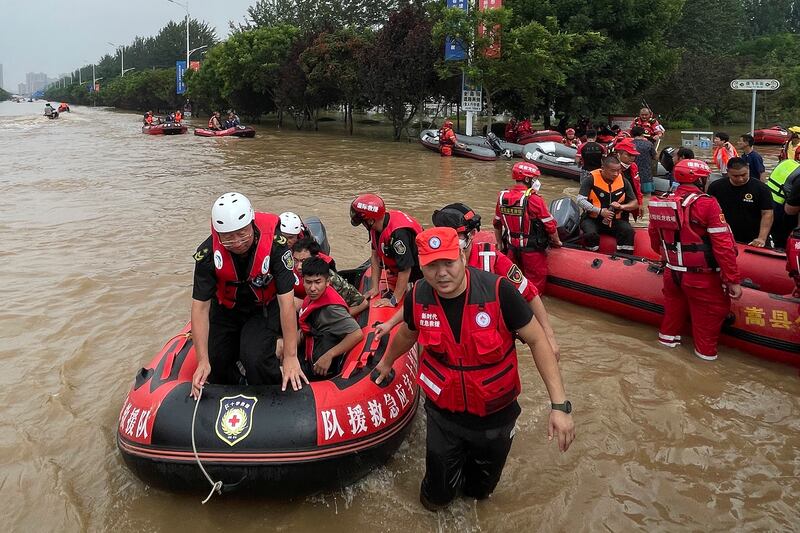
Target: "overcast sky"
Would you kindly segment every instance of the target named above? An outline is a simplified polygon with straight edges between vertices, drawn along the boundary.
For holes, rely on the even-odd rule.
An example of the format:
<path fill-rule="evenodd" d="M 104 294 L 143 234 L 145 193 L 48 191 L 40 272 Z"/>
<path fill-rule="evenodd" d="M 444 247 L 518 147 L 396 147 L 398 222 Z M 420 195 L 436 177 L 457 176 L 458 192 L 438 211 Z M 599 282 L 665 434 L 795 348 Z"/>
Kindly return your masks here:
<path fill-rule="evenodd" d="M 169 20 L 182 21 L 185 15 L 185 8 L 163 0 L 0 0 L 0 62 L 3 66 L 3 87 L 13 92 L 17 92 L 17 84 L 24 82 L 26 72 L 46 72 L 51 78 L 97 60 L 106 53 L 114 53 L 114 47 L 106 43 L 128 44 L 137 36 L 154 36 Z M 189 0 L 190 16 L 206 22 L 215 29 L 218 38 L 223 39 L 228 35 L 228 21 L 242 22 L 247 8 L 256 0 Z"/>

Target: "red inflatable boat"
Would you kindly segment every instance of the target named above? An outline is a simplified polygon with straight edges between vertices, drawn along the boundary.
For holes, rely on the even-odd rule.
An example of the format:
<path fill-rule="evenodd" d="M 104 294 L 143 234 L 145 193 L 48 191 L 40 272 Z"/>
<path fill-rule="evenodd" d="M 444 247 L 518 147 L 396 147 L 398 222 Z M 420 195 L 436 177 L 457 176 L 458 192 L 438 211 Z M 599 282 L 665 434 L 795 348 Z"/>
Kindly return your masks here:
<path fill-rule="evenodd" d="M 169 341 L 153 359 L 138 372 L 120 411 L 116 432 L 117 445 L 128 467 L 147 484 L 174 490 L 208 489 L 210 485 L 198 465 L 199 460 L 212 479 L 223 482 L 223 491 L 236 489 L 284 497 L 340 488 L 356 481 L 387 461 L 400 445 L 410 429 L 417 408 L 419 393 L 416 381 L 417 359 L 416 347 L 396 360 L 389 382 L 376 385 L 370 375 L 397 330 L 379 340 L 375 339 L 374 326 L 389 319 L 396 309 L 371 307 L 360 316 L 364 339 L 347 354 L 342 373 L 328 380 L 316 381 L 298 391 L 281 392 L 280 386 L 206 385 L 198 403 L 189 397 L 192 376 L 196 368 L 196 357 L 189 325 Z"/>
<path fill-rule="evenodd" d="M 564 137 L 560 132 L 553 130 L 540 130 L 532 133 L 522 135 L 518 138 L 517 143 L 523 145 L 530 143 L 538 143 L 551 141 L 560 143 Z"/>
<path fill-rule="evenodd" d="M 771 144 L 782 145 L 789 140 L 790 134 L 785 128 L 776 125 L 770 128 L 754 130 L 753 135 L 756 144 Z"/>
<path fill-rule="evenodd" d="M 163 123 L 165 124 L 149 125 L 142 125 L 142 133 L 152 135 L 170 135 L 185 134 L 188 130 L 187 126 L 179 123 Z"/>
<path fill-rule="evenodd" d="M 250 138 L 254 137 L 256 132 L 252 127 L 246 126 L 239 126 L 221 130 L 214 130 L 199 128 L 195 128 L 193 135 L 207 137 L 220 137 L 233 136 L 246 138 Z"/>
<path fill-rule="evenodd" d="M 660 264 L 644 259 L 625 258 L 597 252 L 564 247 L 548 250 L 548 280 L 546 294 L 584 306 L 593 308 L 636 321 L 659 326 L 663 315 L 663 270 Z M 721 343 L 741 350 L 763 359 L 800 366 L 800 300 L 744 287 L 742 299 L 732 302 L 730 322 L 723 328 Z"/>

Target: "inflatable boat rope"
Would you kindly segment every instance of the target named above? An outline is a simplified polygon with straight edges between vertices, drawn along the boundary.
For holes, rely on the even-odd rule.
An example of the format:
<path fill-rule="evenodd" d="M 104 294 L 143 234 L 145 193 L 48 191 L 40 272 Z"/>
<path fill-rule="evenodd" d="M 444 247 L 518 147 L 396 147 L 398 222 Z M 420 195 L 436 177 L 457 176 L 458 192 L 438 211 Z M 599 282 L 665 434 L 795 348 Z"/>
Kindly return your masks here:
<path fill-rule="evenodd" d="M 202 502 L 202 504 L 206 504 L 211 499 L 215 492 L 220 495 L 222 494 L 222 489 L 223 485 L 222 481 L 213 481 L 212 479 L 203 466 L 199 457 L 196 446 L 195 437 L 195 424 L 196 416 L 199 404 L 202 398 L 203 386 L 201 386 L 199 392 L 194 408 L 191 425 L 191 442 L 195 458 L 200 469 L 206 478 L 212 486 L 211 490 L 206 498 Z M 190 332 L 187 336 L 188 337 L 192 336 Z"/>

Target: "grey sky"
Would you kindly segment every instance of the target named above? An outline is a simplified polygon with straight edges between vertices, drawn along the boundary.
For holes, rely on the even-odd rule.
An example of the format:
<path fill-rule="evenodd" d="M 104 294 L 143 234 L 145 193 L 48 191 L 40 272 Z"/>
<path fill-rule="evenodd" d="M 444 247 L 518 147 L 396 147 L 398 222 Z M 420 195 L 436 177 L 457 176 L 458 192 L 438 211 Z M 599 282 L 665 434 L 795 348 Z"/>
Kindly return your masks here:
<path fill-rule="evenodd" d="M 169 20 L 182 21 L 185 15 L 184 8 L 164 0 L 0 0 L 2 27 L 0 31 L 0 62 L 3 66 L 4 75 L 3 86 L 16 93 L 18 83 L 24 82 L 26 72 L 44 72 L 53 77 L 97 60 L 106 53 L 113 54 L 115 49 L 107 41 L 126 45 L 137 36 L 155 35 Z M 256 0 L 189 0 L 190 16 L 206 22 L 216 29 L 217 37 L 223 40 L 228 34 L 228 20 L 243 21 L 247 8 Z"/>

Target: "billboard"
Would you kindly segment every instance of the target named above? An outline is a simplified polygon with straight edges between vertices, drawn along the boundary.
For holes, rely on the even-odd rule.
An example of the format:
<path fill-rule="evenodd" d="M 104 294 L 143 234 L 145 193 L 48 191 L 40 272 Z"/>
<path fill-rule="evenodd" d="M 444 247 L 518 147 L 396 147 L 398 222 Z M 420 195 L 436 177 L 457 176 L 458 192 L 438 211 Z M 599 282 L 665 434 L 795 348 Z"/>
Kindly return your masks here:
<path fill-rule="evenodd" d="M 452 38 L 448 36 L 445 40 L 445 61 L 456 60 L 463 60 L 467 58 L 467 53 L 461 40 Z M 468 0 L 447 0 L 447 8 L 457 8 L 467 12 L 469 9 L 469 5 Z"/>

